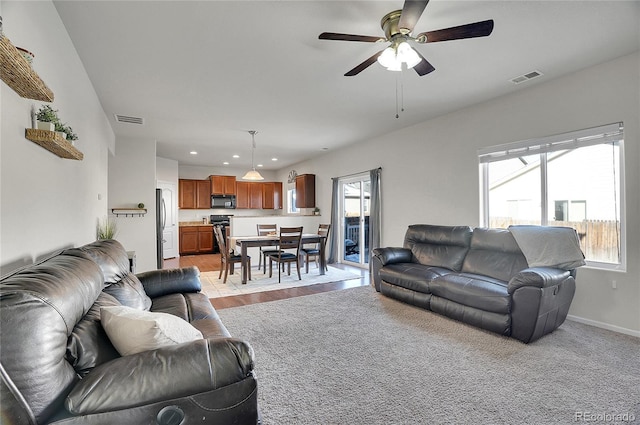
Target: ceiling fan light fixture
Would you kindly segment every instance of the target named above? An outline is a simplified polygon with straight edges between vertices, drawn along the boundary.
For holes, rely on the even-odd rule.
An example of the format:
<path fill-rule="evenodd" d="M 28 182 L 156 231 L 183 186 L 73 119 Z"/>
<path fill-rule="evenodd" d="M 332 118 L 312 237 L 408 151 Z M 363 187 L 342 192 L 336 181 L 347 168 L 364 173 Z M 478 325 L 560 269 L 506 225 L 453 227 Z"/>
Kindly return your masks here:
<path fill-rule="evenodd" d="M 397 55 L 396 55 L 398 62 L 402 62 L 406 63 L 407 68 L 410 69 L 417 65 L 417 64 L 421 62 L 421 58 L 413 48 L 405 41 L 399 44 L 397 48 Z"/>
<path fill-rule="evenodd" d="M 377 60 L 380 64 L 386 68 L 392 67 L 397 63 L 396 57 L 396 53 L 393 47 L 388 47 L 378 56 Z"/>

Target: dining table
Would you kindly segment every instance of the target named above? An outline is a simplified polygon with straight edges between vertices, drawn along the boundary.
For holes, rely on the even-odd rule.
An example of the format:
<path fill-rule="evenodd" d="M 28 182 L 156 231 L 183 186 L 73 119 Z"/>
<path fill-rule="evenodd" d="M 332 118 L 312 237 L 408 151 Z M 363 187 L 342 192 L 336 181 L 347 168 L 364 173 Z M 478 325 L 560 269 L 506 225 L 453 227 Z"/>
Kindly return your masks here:
<path fill-rule="evenodd" d="M 240 248 L 241 256 L 241 283 L 246 285 L 247 281 L 248 271 L 247 250 L 251 247 L 279 246 L 279 236 L 277 235 L 253 236 L 229 236 L 229 246 L 236 246 Z M 319 274 L 324 276 L 326 267 L 326 259 L 325 255 L 326 237 L 318 234 L 307 234 L 303 233 L 301 237 L 301 245 L 317 243 L 319 246 Z"/>

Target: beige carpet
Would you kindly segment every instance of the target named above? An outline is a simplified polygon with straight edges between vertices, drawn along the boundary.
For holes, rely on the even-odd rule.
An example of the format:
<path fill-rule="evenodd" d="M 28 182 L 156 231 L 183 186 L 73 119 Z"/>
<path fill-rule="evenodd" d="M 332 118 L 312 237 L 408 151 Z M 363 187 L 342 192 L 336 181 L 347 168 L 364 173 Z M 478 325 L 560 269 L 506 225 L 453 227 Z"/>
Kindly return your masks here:
<path fill-rule="evenodd" d="M 266 274 L 254 267 L 252 269 L 252 280 L 248 281 L 246 285 L 241 284 L 240 270 L 237 266 L 234 275 L 228 274 L 226 285 L 222 283 L 222 279 L 218 279 L 219 271 L 203 272 L 201 275 L 202 291 L 210 298 L 214 298 L 253 293 L 272 290 L 290 288 L 330 282 L 360 278 L 360 275 L 330 266 L 325 275 L 320 275 L 317 267 L 311 266 L 308 274 L 305 273 L 304 266 L 301 271 L 302 280 L 298 280 L 297 273 L 293 265 L 291 272 L 291 276 L 287 276 L 286 271 L 281 276 L 281 283 L 278 283 L 277 270 L 274 270 L 274 277 L 268 278 L 268 268 Z"/>

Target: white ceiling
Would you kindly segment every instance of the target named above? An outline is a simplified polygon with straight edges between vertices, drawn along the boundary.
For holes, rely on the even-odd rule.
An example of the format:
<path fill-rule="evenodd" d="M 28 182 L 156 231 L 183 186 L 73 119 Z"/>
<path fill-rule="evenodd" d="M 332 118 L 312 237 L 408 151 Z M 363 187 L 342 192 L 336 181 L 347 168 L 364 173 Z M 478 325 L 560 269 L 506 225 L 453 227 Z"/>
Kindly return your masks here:
<path fill-rule="evenodd" d="M 247 131 L 257 129 L 255 159 L 267 169 L 279 169 L 339 147 L 375 137 L 477 103 L 531 86 L 639 50 L 640 1 L 470 1 L 432 0 L 414 29 L 414 34 L 493 18 L 496 28 L 490 37 L 417 45 L 418 49 L 437 70 L 420 78 L 414 71 L 402 72 L 405 111 L 396 120 L 396 73 L 387 71 L 376 63 L 355 77 L 343 77 L 344 73 L 386 46 L 380 44 L 319 40 L 318 35 L 323 31 L 381 36 L 380 19 L 388 12 L 403 7 L 402 1 L 54 1 L 57 9 L 80 56 L 117 137 L 156 139 L 157 155 L 191 165 L 218 166 L 228 160 L 233 168 L 251 165 L 251 137 Z M 544 76 L 516 86 L 508 80 L 536 69 Z M 117 123 L 114 114 L 144 118 L 144 125 Z"/>

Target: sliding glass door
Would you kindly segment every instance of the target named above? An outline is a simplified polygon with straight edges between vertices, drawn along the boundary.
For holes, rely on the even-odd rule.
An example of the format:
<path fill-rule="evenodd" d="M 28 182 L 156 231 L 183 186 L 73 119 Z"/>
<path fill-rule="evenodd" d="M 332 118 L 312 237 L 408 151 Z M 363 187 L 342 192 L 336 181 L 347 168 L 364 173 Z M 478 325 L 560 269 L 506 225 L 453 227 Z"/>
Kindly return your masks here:
<path fill-rule="evenodd" d="M 342 262 L 357 266 L 363 267 L 368 264 L 369 256 L 369 231 L 370 191 L 370 183 L 369 174 L 342 180 L 340 185 L 341 201 L 341 225 L 340 249 Z"/>

